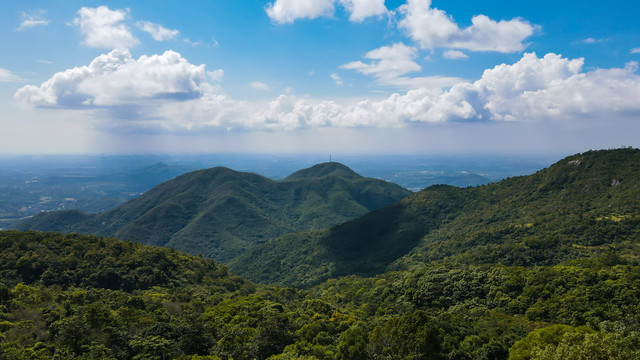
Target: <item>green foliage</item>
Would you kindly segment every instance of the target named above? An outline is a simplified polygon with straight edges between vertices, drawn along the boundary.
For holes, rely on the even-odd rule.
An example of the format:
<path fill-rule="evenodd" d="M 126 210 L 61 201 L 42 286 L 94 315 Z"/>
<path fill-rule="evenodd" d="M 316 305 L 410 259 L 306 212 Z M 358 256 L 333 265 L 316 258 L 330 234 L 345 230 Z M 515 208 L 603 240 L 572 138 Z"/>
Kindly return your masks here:
<path fill-rule="evenodd" d="M 441 359 L 440 349 L 441 351 L 439 328 L 429 316 L 423 311 L 418 310 L 401 316 L 395 317 L 388 321 L 382 327 L 376 327 L 370 337 L 369 348 L 369 352 L 374 358 L 415 360 L 420 359 Z"/>
<path fill-rule="evenodd" d="M 274 283 L 284 285 L 307 286 L 316 284 L 329 278 L 352 274 L 368 276 L 383 272 L 389 265 L 415 247 L 424 233 L 435 228 L 448 217 L 453 216 L 460 209 L 459 188 L 441 185 L 431 187 L 417 194 L 378 210 L 369 213 L 361 218 L 338 225 L 328 230 L 291 234 L 269 242 L 239 257 L 229 264 L 232 271 L 255 281 Z"/>
<path fill-rule="evenodd" d="M 432 186 L 400 201 L 328 230 L 290 234 L 260 246 L 236 259 L 230 265 L 233 272 L 252 280 L 283 285 L 307 287 L 332 278 L 351 274 L 369 276 L 431 262 L 448 262 L 468 264 L 498 264 L 519 266 L 551 265 L 596 258 L 611 264 L 640 264 L 638 248 L 640 238 L 640 149 L 620 149 L 607 151 L 592 151 L 571 156 L 533 175 L 511 178 L 489 185 L 470 188 L 459 188 L 448 186 Z"/>
<path fill-rule="evenodd" d="M 268 267 L 286 275 L 284 282 L 309 286 L 302 290 L 251 283 L 231 274 L 216 262 L 174 251 L 92 236 L 28 232 L 0 232 L 0 359 L 254 359 L 450 359 L 640 359 L 640 249 L 638 245 L 638 168 L 626 163 L 637 156 L 635 149 L 609 152 L 592 152 L 568 158 L 541 173 L 475 189 L 459 189 L 443 186 L 433 187 L 360 219 L 320 232 L 286 236 L 288 257 L 264 248 L 271 260 Z M 261 256 L 253 254 L 256 265 L 250 271 L 264 270 Z M 345 276 L 331 280 L 334 274 L 377 274 L 373 277 Z M 623 180 L 615 187 L 602 180 L 611 177 Z M 307 178 L 304 172 L 284 182 Z"/>
<path fill-rule="evenodd" d="M 149 289 L 155 286 L 174 287 L 191 284 L 205 283 L 229 289 L 235 289 L 241 286 L 244 281 L 237 277 L 229 276 L 226 267 L 219 265 L 212 261 L 186 255 L 174 250 L 145 246 L 139 244 L 94 236 L 73 234 L 64 236 L 58 233 L 49 233 L 5 231 L 0 233 L 0 273 L 6 284 L 41 284 L 46 286 L 75 287 L 88 287 L 128 291 Z"/>
<path fill-rule="evenodd" d="M 200 254 L 221 261 L 229 261 L 247 250 L 272 239 L 291 232 L 325 228 L 359 216 L 405 197 L 412 192 L 396 185 L 380 180 L 362 177 L 343 165 L 336 163 L 325 163 L 294 173 L 280 183 L 252 173 L 242 173 L 221 167 L 187 173 L 154 188 L 141 196 L 111 210 L 95 215 L 88 215 L 75 211 L 67 211 L 43 213 L 19 223 L 16 227 L 22 230 L 32 230 L 88 233 L 159 246 L 169 247 L 196 255 Z"/>
<path fill-rule="evenodd" d="M 337 348 L 338 352 L 337 354 L 338 359 L 351 360 L 365 360 L 369 359 L 367 351 L 368 335 L 364 329 L 360 326 L 356 325 L 351 327 L 341 334 Z"/>
<path fill-rule="evenodd" d="M 515 343 L 510 350 L 510 359 L 537 360 L 568 359 L 630 359 L 637 359 L 640 354 L 640 333 L 636 330 L 630 331 L 619 324 L 615 324 L 614 329 L 610 328 L 611 323 L 604 322 L 601 326 L 605 332 L 596 331 L 582 327 L 577 328 L 561 325 L 556 325 L 534 331 L 525 338 Z"/>
<path fill-rule="evenodd" d="M 0 281 L 7 290 L 0 303 L 0 358 L 67 358 L 150 359 L 172 358 L 191 359 L 504 359 L 508 357 L 526 359 L 577 358 L 597 349 L 603 358 L 637 359 L 639 348 L 640 269 L 633 265 L 610 265 L 597 261 L 573 265 L 526 267 L 481 265 L 429 264 L 408 271 L 392 272 L 372 278 L 347 277 L 331 280 L 304 291 L 250 284 L 225 272 L 223 267 L 211 261 L 169 250 L 89 236 L 8 232 L 0 232 L 3 260 Z M 110 289 L 108 284 L 77 280 L 74 271 L 82 272 L 97 261 L 89 254 L 99 250 L 101 259 L 117 268 L 133 263 L 138 265 L 123 268 L 122 277 L 140 277 L 155 257 L 146 257 L 149 252 L 166 254 L 167 277 L 149 287 Z M 66 279 L 70 282 L 45 285 L 43 273 L 59 261 L 50 249 L 75 266 Z M 40 261 L 32 266 L 16 260 L 27 256 Z M 28 269 L 30 282 L 24 281 Z M 119 259 L 109 259 L 115 252 Z"/>
<path fill-rule="evenodd" d="M 594 333 L 594 331 L 585 327 L 573 327 L 571 326 L 558 324 L 533 331 L 527 335 L 527 337 L 517 342 L 509 349 L 510 360 L 526 360 L 531 359 L 534 351 L 534 349 L 551 345 L 557 346 L 567 334 L 574 334 L 584 336 L 585 333 Z"/>

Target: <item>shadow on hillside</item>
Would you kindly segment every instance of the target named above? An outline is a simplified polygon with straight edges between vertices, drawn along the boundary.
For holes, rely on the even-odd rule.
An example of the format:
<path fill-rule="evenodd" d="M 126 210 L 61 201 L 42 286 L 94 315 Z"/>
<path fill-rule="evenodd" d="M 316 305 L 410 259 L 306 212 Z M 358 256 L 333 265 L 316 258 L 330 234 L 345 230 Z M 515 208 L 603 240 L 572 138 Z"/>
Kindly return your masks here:
<path fill-rule="evenodd" d="M 389 265 L 412 250 L 426 234 L 440 227 L 444 219 L 455 215 L 462 207 L 462 189 L 449 186 L 433 186 L 411 197 L 411 201 L 401 201 L 370 213 L 361 218 L 337 226 L 331 229 L 320 241 L 327 251 L 328 260 L 335 264 L 335 276 L 353 274 L 363 276 L 372 276 L 386 271 Z"/>

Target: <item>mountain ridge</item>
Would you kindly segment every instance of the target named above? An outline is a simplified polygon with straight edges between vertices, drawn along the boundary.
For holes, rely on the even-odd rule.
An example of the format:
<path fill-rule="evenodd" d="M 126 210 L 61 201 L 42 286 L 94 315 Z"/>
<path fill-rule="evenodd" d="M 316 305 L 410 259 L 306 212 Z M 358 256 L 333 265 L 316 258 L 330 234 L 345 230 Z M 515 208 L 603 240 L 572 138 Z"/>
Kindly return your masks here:
<path fill-rule="evenodd" d="M 100 214 L 90 215 L 72 211 L 39 214 L 16 225 L 16 229 L 23 230 L 58 231 L 65 233 L 78 232 L 127 239 L 145 244 L 175 248 L 195 255 L 199 254 L 221 261 L 227 261 L 255 245 L 290 232 L 325 228 L 361 215 L 402 198 L 412 192 L 394 184 L 379 180 L 362 177 L 344 165 L 336 163 L 326 163 L 296 172 L 284 180 L 276 181 L 253 173 L 239 172 L 223 166 L 189 172 L 157 186 L 133 200 Z"/>
<path fill-rule="evenodd" d="M 287 248 L 272 246 L 272 253 L 289 252 L 283 259 L 272 258 L 269 265 L 290 277 L 281 279 L 309 289 L 257 284 L 227 272 L 227 267 L 210 260 L 176 251 L 89 235 L 7 231 L 0 231 L 0 358 L 131 358 L 312 359 L 509 359 L 604 358 L 637 359 L 640 355 L 638 324 L 640 261 L 640 151 L 614 151 L 577 154 L 531 176 L 511 178 L 492 185 L 462 189 L 444 185 L 434 186 L 353 220 L 325 230 L 285 235 L 294 240 Z M 339 275 L 381 273 L 374 277 Z M 326 253 L 331 253 L 337 261 L 327 262 Z M 220 202 L 240 201 L 230 195 Z"/>
<path fill-rule="evenodd" d="M 233 272 L 255 281 L 305 287 L 333 278 L 348 275 L 372 276 L 391 270 L 398 270 L 421 264 L 449 260 L 470 264 L 501 264 L 527 266 L 534 264 L 551 265 L 575 259 L 594 251 L 606 252 L 606 247 L 622 238 L 631 241 L 640 240 L 638 228 L 640 207 L 640 149 L 619 149 L 603 151 L 591 151 L 567 157 L 532 175 L 510 178 L 487 185 L 469 188 L 458 188 L 440 185 L 429 187 L 402 200 L 327 230 L 288 234 L 244 254 L 229 264 Z"/>

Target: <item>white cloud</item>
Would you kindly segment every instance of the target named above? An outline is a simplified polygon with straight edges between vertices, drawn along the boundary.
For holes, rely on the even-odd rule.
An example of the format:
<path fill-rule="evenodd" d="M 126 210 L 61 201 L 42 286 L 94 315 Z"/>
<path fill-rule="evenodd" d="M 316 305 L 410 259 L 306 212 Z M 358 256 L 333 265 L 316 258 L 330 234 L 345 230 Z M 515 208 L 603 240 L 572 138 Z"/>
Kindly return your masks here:
<path fill-rule="evenodd" d="M 134 103 L 146 100 L 163 99 L 163 101 L 180 100 L 197 97 L 208 90 L 204 65 L 197 66 L 189 63 L 176 52 L 168 51 L 161 55 L 143 56 L 136 60 L 131 55 L 128 50 L 113 50 L 94 59 L 89 66 L 78 67 L 57 73 L 50 79 L 39 86 L 28 85 L 18 90 L 14 97 L 17 101 L 34 106 L 80 108 L 98 106 L 115 106 Z"/>
<path fill-rule="evenodd" d="M 583 59 L 570 60 L 555 54 L 548 54 L 540 59 L 533 53 L 527 53 L 516 63 L 511 65 L 503 64 L 485 71 L 482 78 L 472 83 L 462 82 L 445 91 L 423 87 L 411 90 L 403 94 L 394 94 L 384 100 L 367 100 L 341 105 L 333 101 L 316 101 L 283 94 L 271 103 L 267 109 L 254 117 L 254 123 L 289 129 L 314 126 L 355 127 L 361 126 L 374 127 L 401 127 L 410 122 L 434 123 L 452 121 L 518 121 L 522 122 L 546 120 L 553 121 L 585 121 L 589 118 L 606 119 L 620 117 L 640 117 L 640 77 L 636 73 L 639 64 L 631 62 L 625 68 L 602 69 L 586 72 L 582 71 Z"/>
<path fill-rule="evenodd" d="M 83 7 L 76 13 L 80 16 L 74 19 L 73 24 L 79 26 L 81 31 L 85 37 L 84 44 L 89 47 L 111 49 L 127 49 L 132 47 L 140 42 L 133 36 L 129 29 L 123 22 L 129 11 L 121 10 L 111 10 L 106 6 L 101 6 L 96 8 L 91 8 Z"/>
<path fill-rule="evenodd" d="M 605 39 L 587 38 L 586 38 L 581 41 L 581 42 L 587 44 L 593 44 L 606 41 Z"/>
<path fill-rule="evenodd" d="M 345 104 L 339 104 L 335 101 L 315 100 L 297 97 L 293 95 L 281 95 L 267 106 L 267 109 L 259 111 L 253 114 L 250 126 L 259 128 L 292 130 L 301 128 L 316 127 L 402 127 L 407 122 L 417 121 L 432 122 L 443 121 L 429 114 L 433 99 L 437 99 L 437 92 L 423 88 L 409 91 L 405 95 L 395 94 L 386 99 L 377 101 L 366 100 Z"/>
<path fill-rule="evenodd" d="M 640 48 L 634 48 L 632 49 L 631 49 L 630 53 L 632 54 L 636 54 L 640 53 Z"/>
<path fill-rule="evenodd" d="M 370 51 L 365 54 L 363 58 L 373 60 L 368 64 L 361 61 L 350 62 L 341 66 L 341 68 L 355 70 L 366 75 L 371 75 L 379 79 L 381 83 L 392 83 L 393 80 L 405 74 L 421 70 L 421 66 L 414 61 L 417 55 L 417 49 L 407 46 L 402 43 L 396 43 L 390 46 L 384 46 Z"/>
<path fill-rule="evenodd" d="M 461 51 L 457 50 L 448 50 L 443 53 L 443 57 L 447 59 L 453 59 L 451 60 L 459 59 L 463 59 L 468 58 L 468 55 L 467 55 Z"/>
<path fill-rule="evenodd" d="M 0 69 L 0 82 L 21 82 L 25 80 L 14 74 L 8 70 L 1 68 Z"/>
<path fill-rule="evenodd" d="M 502 64 L 485 71 L 481 79 L 471 84 L 462 84 L 455 86 L 440 96 L 439 103 L 443 110 L 443 117 L 450 119 L 518 121 L 549 119 L 553 120 L 566 119 L 577 120 L 586 117 L 640 115 L 640 105 L 635 101 L 640 95 L 640 77 L 634 73 L 637 69 L 635 62 L 622 69 L 602 69 L 586 72 L 581 71 L 585 60 L 581 59 L 570 60 L 555 54 L 548 54 L 539 59 L 535 53 L 526 53 L 518 63 L 511 65 Z M 458 109 L 462 106 L 467 107 L 469 111 L 457 114 L 449 108 Z"/>
<path fill-rule="evenodd" d="M 398 24 L 399 28 L 405 30 L 411 38 L 415 41 L 424 49 L 430 49 L 438 47 L 464 49 L 472 51 L 495 51 L 504 53 L 522 51 L 525 47 L 523 41 L 534 33 L 536 27 L 521 19 L 495 21 L 484 15 L 477 15 L 472 18 L 472 25 L 464 29 L 460 28 L 448 14 L 442 10 L 431 8 L 431 0 L 408 0 L 406 4 L 399 7 L 398 11 L 403 17 Z"/>
<path fill-rule="evenodd" d="M 27 106 L 60 110 L 75 110 L 91 119 L 95 126 L 112 131 L 125 132 L 170 131 L 178 132 L 232 124 L 237 127 L 240 121 L 246 121 L 246 111 L 240 102 L 231 99 L 221 92 L 220 88 L 211 84 L 206 80 L 220 81 L 224 74 L 222 69 L 207 72 L 204 65 L 192 65 L 177 52 L 167 51 L 160 55 L 142 56 L 135 60 L 128 50 L 115 50 L 94 59 L 88 66 L 78 67 L 54 74 L 52 78 L 38 86 L 29 85 L 21 88 L 14 95 L 14 101 Z"/>
<path fill-rule="evenodd" d="M 265 9 L 270 19 L 278 23 L 293 23 L 294 20 L 303 18 L 312 19 L 323 16 L 332 16 L 335 7 L 334 0 L 276 0 L 275 2 L 267 5 Z"/>
<path fill-rule="evenodd" d="M 340 0 L 340 2 L 344 7 L 350 14 L 349 20 L 353 22 L 361 22 L 367 18 L 374 16 L 378 16 L 383 15 L 389 13 L 385 5 L 385 0 Z"/>
<path fill-rule="evenodd" d="M 211 79 L 215 82 L 221 82 L 224 76 L 224 71 L 221 69 L 216 69 L 218 70 L 211 71 L 206 72 L 206 73 L 209 77 Z"/>
<path fill-rule="evenodd" d="M 539 59 L 534 53 L 527 53 L 516 63 L 499 65 L 484 72 L 481 78 L 472 83 L 461 81 L 446 90 L 441 86 L 422 86 L 380 99 L 359 99 L 326 100 L 295 96 L 290 89 L 268 103 L 239 101 L 226 96 L 220 88 L 207 82 L 207 77 L 214 79 L 222 77 L 222 70 L 207 72 L 204 65 L 192 65 L 176 52 L 168 51 L 161 55 L 143 56 L 135 60 L 127 50 L 116 50 L 98 57 L 89 65 L 59 72 L 40 86 L 24 86 L 13 96 L 17 102 L 48 109 L 80 109 L 91 113 L 90 119 L 100 127 L 125 131 L 162 131 L 178 133 L 209 129 L 289 130 L 319 127 L 368 127 L 401 128 L 410 123 L 441 123 L 451 121 L 493 122 L 578 121 L 604 121 L 615 118 L 640 119 L 640 79 L 637 62 L 630 62 L 623 68 L 583 70 L 584 59 L 568 59 L 556 54 L 548 54 Z M 378 49 L 370 56 L 380 60 L 387 53 L 394 53 L 391 47 Z"/>
<path fill-rule="evenodd" d="M 407 88 L 413 88 L 422 86 L 429 87 L 447 87 L 463 81 L 457 78 L 437 76 L 429 77 L 407 77 L 406 74 L 423 70 L 414 60 L 417 56 L 417 48 L 407 46 L 402 43 L 396 43 L 390 46 L 384 46 L 366 53 L 364 57 L 371 60 L 368 64 L 361 61 L 355 61 L 342 65 L 341 68 L 346 69 L 355 70 L 365 75 L 373 76 L 380 85 L 392 85 Z"/>
<path fill-rule="evenodd" d="M 159 24 L 154 23 L 147 21 L 137 21 L 136 26 L 142 30 L 150 34 L 154 40 L 158 41 L 162 41 L 174 39 L 179 35 L 179 30 L 171 30 L 166 28 Z"/>
<path fill-rule="evenodd" d="M 271 20 L 277 23 L 292 23 L 298 19 L 314 19 L 320 17 L 332 17 L 338 4 L 344 7 L 346 11 L 350 14 L 349 20 L 355 22 L 361 22 L 367 18 L 386 14 L 388 11 L 384 4 L 384 0 L 277 0 L 265 6 L 265 11 Z"/>
<path fill-rule="evenodd" d="M 30 13 L 21 12 L 21 17 L 22 21 L 16 30 L 23 30 L 34 27 L 48 25 L 51 21 L 43 16 L 47 12 L 41 9 Z"/>
<path fill-rule="evenodd" d="M 245 123 L 249 122 L 248 105 L 230 98 L 225 94 L 209 91 L 204 93 L 201 97 L 186 101 L 180 102 L 159 102 L 157 108 L 149 110 L 154 118 L 158 119 L 155 123 L 147 124 L 142 124 L 147 127 L 154 127 L 176 132 L 187 131 L 194 131 L 209 128 L 246 128 Z"/>
<path fill-rule="evenodd" d="M 269 91 L 270 89 L 270 88 L 266 83 L 257 81 L 255 81 L 250 84 L 251 89 L 252 88 L 258 90 Z"/>
<path fill-rule="evenodd" d="M 333 79 L 335 81 L 336 85 L 341 86 L 343 86 L 343 81 L 341 77 L 336 73 L 332 73 L 330 76 L 332 80 Z"/>

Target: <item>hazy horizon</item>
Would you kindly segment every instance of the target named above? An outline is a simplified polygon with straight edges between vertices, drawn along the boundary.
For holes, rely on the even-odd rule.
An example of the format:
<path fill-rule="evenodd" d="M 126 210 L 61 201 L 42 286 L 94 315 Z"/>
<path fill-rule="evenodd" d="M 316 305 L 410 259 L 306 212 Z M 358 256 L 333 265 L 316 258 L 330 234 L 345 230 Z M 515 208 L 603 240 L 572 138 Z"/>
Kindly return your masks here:
<path fill-rule="evenodd" d="M 59 3 L 31 0 L 3 3 L 0 18 L 0 110 L 0 154 L 201 153 L 229 152 L 274 153 L 510 154 L 519 153 L 570 154 L 595 149 L 640 145 L 640 97 L 638 4 L 620 0 L 586 5 L 578 1 L 521 3 L 459 1 L 454 3 L 426 0 L 263 0 L 255 2 L 202 1 L 178 2 L 67 1 Z"/>

